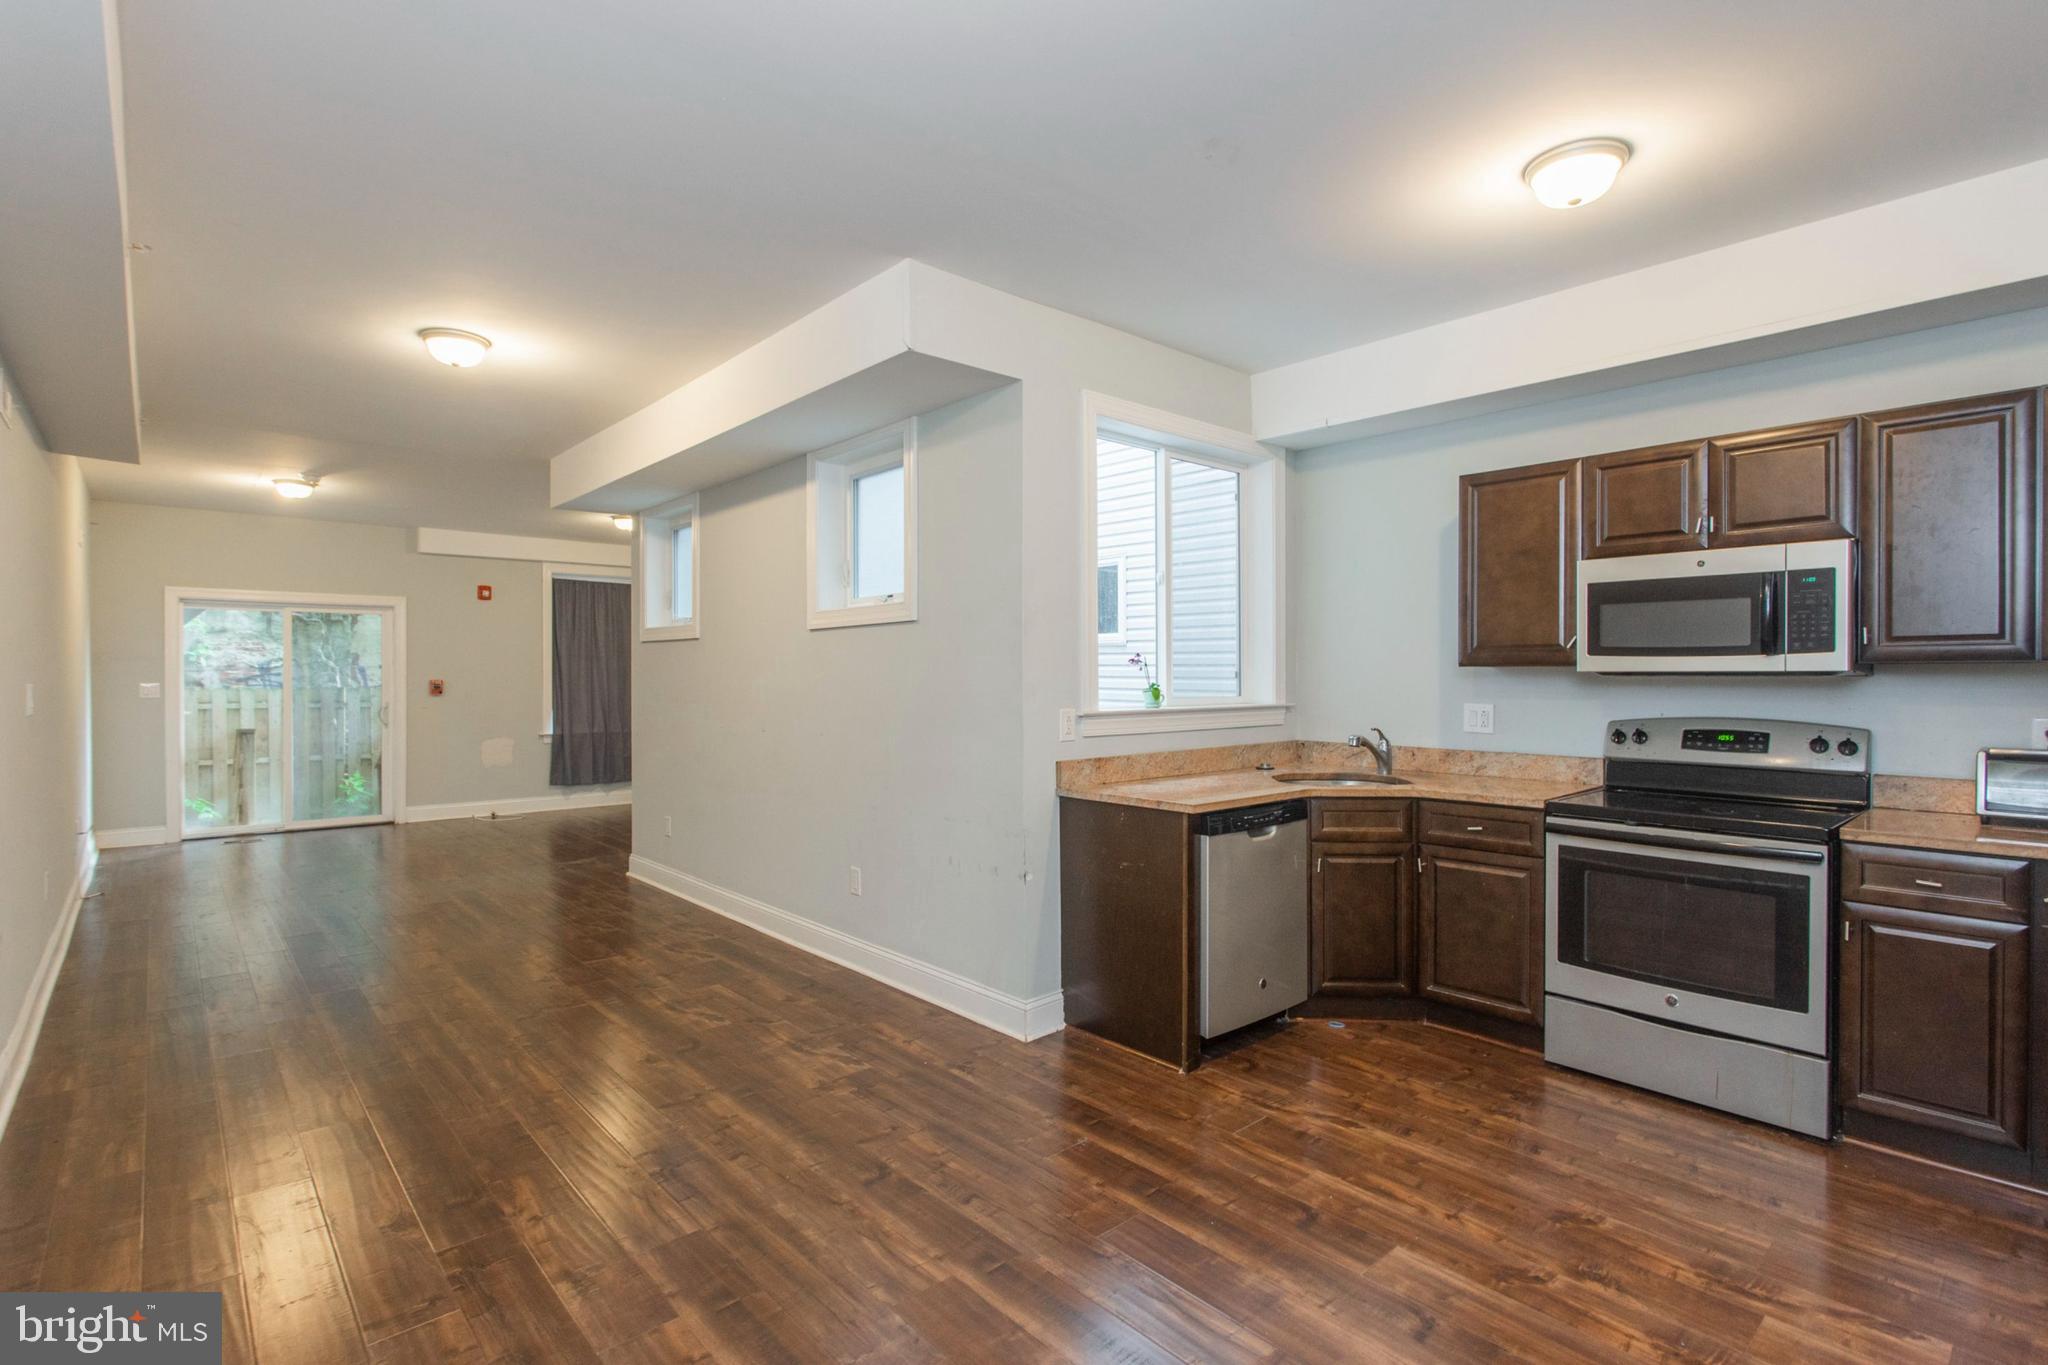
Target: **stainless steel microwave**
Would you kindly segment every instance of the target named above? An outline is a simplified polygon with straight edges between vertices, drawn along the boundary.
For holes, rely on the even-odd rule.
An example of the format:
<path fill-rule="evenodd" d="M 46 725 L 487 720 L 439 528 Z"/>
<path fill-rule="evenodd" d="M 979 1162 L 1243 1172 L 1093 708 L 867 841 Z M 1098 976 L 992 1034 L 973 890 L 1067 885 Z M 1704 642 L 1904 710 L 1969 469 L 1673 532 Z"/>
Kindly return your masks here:
<path fill-rule="evenodd" d="M 1830 540 L 1578 561 L 1578 671 L 1593 673 L 1844 674 L 1856 671 L 1855 599 L 1856 542 L 1850 539 Z"/>

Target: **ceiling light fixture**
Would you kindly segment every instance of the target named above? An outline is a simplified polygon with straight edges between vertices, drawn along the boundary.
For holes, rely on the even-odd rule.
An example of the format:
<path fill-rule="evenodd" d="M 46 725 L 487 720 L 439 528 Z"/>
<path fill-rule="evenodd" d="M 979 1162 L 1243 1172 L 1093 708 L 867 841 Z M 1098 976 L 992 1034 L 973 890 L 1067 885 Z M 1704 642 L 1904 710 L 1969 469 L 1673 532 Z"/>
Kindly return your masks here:
<path fill-rule="evenodd" d="M 273 486 L 279 495 L 288 499 L 301 500 L 310 497 L 319 484 L 319 478 L 302 475 L 295 478 L 277 478 L 272 480 Z"/>
<path fill-rule="evenodd" d="M 430 356 L 441 363 L 458 368 L 468 368 L 480 365 L 493 345 L 486 337 L 466 331 L 447 328 L 426 328 L 417 333 Z"/>
<path fill-rule="evenodd" d="M 610 519 L 615 528 L 622 531 L 632 531 L 634 524 L 634 518 L 629 515 L 614 515 Z"/>
<path fill-rule="evenodd" d="M 1598 199 L 1610 189 L 1633 151 L 1627 143 L 1610 137 L 1579 140 L 1550 149 L 1527 163 L 1522 178 L 1541 204 L 1556 209 L 1577 208 Z"/>

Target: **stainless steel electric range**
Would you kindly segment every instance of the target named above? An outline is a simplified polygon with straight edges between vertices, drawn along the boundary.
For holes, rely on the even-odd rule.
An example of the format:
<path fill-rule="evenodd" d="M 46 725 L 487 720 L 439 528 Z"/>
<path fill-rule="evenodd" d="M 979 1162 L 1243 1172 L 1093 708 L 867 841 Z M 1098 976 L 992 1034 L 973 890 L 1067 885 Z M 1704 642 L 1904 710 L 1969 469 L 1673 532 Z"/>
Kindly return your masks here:
<path fill-rule="evenodd" d="M 1546 997 L 1545 1058 L 1554 1062 L 1819 1137 L 1830 1136 L 1830 947 L 1838 829 L 1870 804 L 1870 735 L 1864 730 L 1797 722 L 1691 717 L 1615 721 L 1605 734 L 1604 786 L 1547 803 Z"/>

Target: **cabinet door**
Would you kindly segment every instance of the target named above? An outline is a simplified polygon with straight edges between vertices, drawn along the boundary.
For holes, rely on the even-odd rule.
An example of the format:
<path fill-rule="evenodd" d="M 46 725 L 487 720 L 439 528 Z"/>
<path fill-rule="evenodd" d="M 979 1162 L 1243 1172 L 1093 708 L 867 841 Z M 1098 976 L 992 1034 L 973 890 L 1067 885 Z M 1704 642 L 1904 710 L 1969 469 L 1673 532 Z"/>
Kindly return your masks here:
<path fill-rule="evenodd" d="M 1464 666 L 1571 665 L 1575 662 L 1576 562 L 1581 553 L 1580 461 L 1564 461 L 1466 476 L 1460 478 L 1460 664 Z"/>
<path fill-rule="evenodd" d="M 1707 483 L 1710 518 L 1709 543 L 1716 548 L 1850 537 L 1855 533 L 1856 420 L 1844 419 L 1720 438 L 1708 442 Z"/>
<path fill-rule="evenodd" d="M 1363 997 L 1411 994 L 1413 990 L 1415 901 L 1412 851 L 1406 847 L 1372 852 L 1344 846 L 1318 846 L 1314 849 L 1311 902 L 1311 964 L 1313 992 L 1318 995 Z"/>
<path fill-rule="evenodd" d="M 1543 992 L 1543 862 L 1539 859 L 1425 848 L 1422 859 L 1418 975 L 1421 995 L 1435 1000 L 1528 1023 L 1541 1023 Z"/>
<path fill-rule="evenodd" d="M 1692 443 L 1593 456 L 1582 461 L 1587 558 L 1702 549 L 1705 545 L 1706 444 Z"/>
<path fill-rule="evenodd" d="M 1861 542 L 1868 660 L 2030 659 L 2036 657 L 2038 629 L 2035 577 L 2039 547 L 2040 391 L 2031 390 L 1867 415 L 1860 420 Z"/>
<path fill-rule="evenodd" d="M 2027 927 L 1934 913 L 1844 904 L 1847 935 L 1841 973 L 1839 1091 L 1844 1106 L 2017 1149 L 2024 1143 L 2027 1096 Z"/>

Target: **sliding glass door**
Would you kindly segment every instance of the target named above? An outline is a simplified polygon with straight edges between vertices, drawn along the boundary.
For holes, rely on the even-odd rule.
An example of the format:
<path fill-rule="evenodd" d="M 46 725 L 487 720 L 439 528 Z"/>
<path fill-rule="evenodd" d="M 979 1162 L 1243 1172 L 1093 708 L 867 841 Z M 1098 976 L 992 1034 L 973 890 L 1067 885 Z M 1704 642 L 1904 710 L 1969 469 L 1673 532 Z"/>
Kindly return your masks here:
<path fill-rule="evenodd" d="M 392 699 L 386 688 L 396 649 L 393 606 L 295 606 L 287 602 L 178 600 L 180 708 L 176 745 L 178 804 L 184 838 L 371 822 L 395 818 L 395 807 L 385 776 Z"/>

